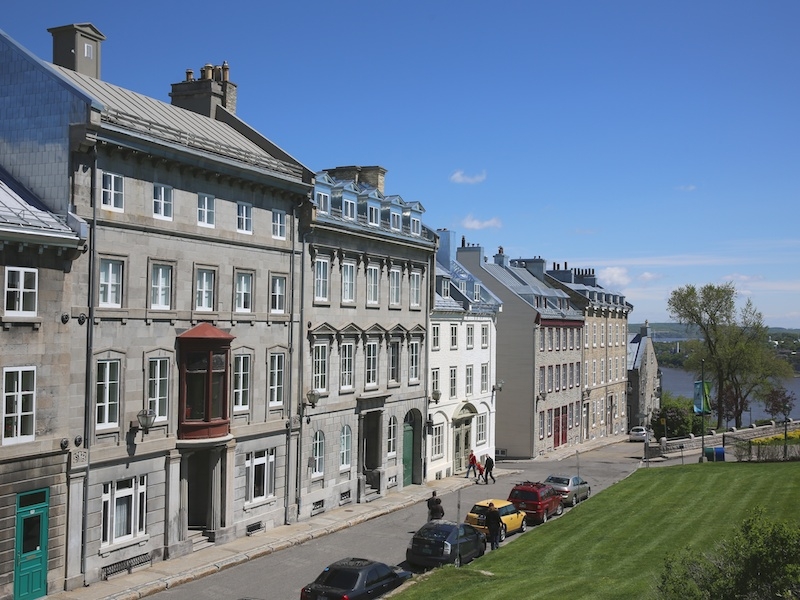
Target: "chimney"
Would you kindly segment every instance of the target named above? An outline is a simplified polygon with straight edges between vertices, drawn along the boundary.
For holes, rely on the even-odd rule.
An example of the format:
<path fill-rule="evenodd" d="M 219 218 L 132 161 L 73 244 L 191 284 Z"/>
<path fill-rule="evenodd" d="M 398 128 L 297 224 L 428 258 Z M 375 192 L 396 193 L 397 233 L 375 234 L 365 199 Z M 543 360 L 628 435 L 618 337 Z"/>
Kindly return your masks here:
<path fill-rule="evenodd" d="M 379 166 L 342 166 L 329 169 L 324 169 L 330 176 L 341 181 L 353 181 L 357 184 L 362 183 L 376 189 L 382 194 L 384 194 L 386 169 Z"/>
<path fill-rule="evenodd" d="M 101 43 L 106 39 L 104 35 L 90 23 L 81 23 L 61 26 L 48 29 L 53 38 L 53 63 L 59 66 L 67 68 L 81 74 L 100 79 L 101 69 Z"/>
<path fill-rule="evenodd" d="M 172 90 L 169 94 L 173 105 L 198 113 L 211 118 L 215 118 L 217 106 L 221 106 L 233 114 L 236 114 L 237 94 L 237 85 L 229 81 L 229 64 L 225 61 L 220 67 L 208 63 L 200 69 L 200 78 L 195 80 L 193 70 L 186 69 L 186 79 L 181 82 L 172 84 Z"/>

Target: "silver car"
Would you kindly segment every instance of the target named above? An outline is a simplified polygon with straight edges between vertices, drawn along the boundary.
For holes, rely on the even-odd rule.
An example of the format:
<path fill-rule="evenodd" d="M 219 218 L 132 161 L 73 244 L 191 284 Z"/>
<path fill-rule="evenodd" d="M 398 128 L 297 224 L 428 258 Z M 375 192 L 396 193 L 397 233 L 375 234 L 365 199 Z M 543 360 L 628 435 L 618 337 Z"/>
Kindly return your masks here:
<path fill-rule="evenodd" d="M 549 475 L 544 482 L 550 485 L 562 496 L 562 504 L 565 506 L 574 506 L 580 501 L 588 499 L 591 493 L 591 488 L 588 482 L 577 476 L 555 475 Z"/>

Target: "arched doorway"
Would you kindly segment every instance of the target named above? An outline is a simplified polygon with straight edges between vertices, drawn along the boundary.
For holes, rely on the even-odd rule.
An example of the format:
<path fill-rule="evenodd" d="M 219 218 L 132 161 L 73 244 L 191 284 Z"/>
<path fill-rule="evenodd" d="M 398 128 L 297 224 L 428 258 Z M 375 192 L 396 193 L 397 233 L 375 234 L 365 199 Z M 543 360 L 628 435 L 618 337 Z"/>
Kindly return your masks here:
<path fill-rule="evenodd" d="M 454 417 L 452 422 L 453 432 L 453 468 L 453 473 L 463 472 L 467 466 L 466 464 L 469 453 L 473 448 L 472 421 L 477 412 L 476 408 L 470 403 L 465 403 Z"/>

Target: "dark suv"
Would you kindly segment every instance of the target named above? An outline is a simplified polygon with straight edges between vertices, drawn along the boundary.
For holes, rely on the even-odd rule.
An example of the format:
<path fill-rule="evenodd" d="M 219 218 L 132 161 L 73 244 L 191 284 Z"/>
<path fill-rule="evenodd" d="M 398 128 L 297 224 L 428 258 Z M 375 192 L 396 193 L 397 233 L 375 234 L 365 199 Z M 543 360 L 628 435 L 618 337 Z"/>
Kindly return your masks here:
<path fill-rule="evenodd" d="M 552 514 L 557 516 L 563 514 L 562 496 L 550 485 L 545 483 L 525 481 L 515 485 L 509 495 L 508 500 L 514 504 L 518 510 L 525 512 L 529 520 L 540 523 L 545 523 Z"/>

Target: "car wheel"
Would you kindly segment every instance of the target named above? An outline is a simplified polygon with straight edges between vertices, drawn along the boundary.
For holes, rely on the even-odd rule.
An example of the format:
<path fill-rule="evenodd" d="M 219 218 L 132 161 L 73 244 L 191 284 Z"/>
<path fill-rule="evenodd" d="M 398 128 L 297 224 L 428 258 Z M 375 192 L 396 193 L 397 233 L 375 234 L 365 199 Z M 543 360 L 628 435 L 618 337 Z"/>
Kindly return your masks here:
<path fill-rule="evenodd" d="M 507 533 L 507 529 L 505 525 L 502 525 L 499 534 L 499 541 L 501 542 L 505 541 Z"/>
<path fill-rule="evenodd" d="M 453 563 L 456 568 L 460 567 L 462 563 L 461 564 L 461 559 L 460 555 L 457 555 L 454 560 L 454 563 Z"/>
<path fill-rule="evenodd" d="M 520 531 L 522 533 L 526 532 L 527 528 L 527 519 L 523 517 L 519 532 Z"/>
<path fill-rule="evenodd" d="M 578 501 L 577 494 L 574 494 L 572 497 L 571 502 L 571 506 L 573 507 L 577 505 Z"/>
<path fill-rule="evenodd" d="M 559 516 L 564 513 L 563 512 L 564 509 L 562 504 L 560 502 L 556 510 L 556 516 Z"/>
<path fill-rule="evenodd" d="M 591 493 L 591 489 L 589 488 L 587 491 L 586 495 L 586 499 L 588 499 L 589 498 Z"/>
<path fill-rule="evenodd" d="M 548 518 L 548 514 L 546 510 L 543 513 L 541 520 L 542 525 L 543 524 L 547 522 Z"/>

